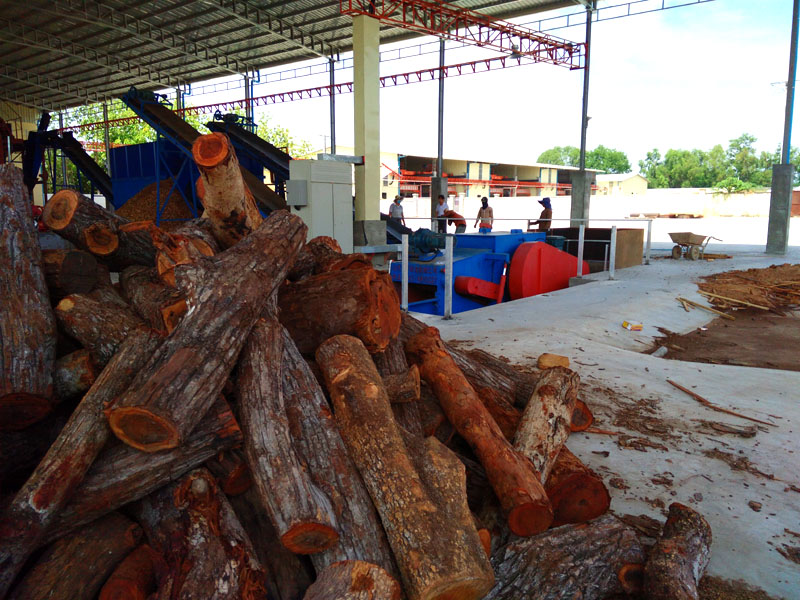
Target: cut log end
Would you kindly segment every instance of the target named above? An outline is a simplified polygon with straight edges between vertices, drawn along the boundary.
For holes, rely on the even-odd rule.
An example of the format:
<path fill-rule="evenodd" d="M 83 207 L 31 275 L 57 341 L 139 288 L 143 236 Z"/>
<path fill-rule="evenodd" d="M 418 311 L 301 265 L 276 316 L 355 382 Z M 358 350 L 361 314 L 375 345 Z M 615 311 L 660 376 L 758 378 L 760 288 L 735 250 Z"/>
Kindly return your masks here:
<path fill-rule="evenodd" d="M 508 514 L 508 524 L 511 531 L 518 536 L 525 537 L 537 534 L 543 532 L 550 526 L 553 521 L 553 513 L 549 505 L 531 502 L 516 505 Z"/>
<path fill-rule="evenodd" d="M 323 524 L 306 522 L 291 527 L 280 539 L 281 543 L 292 552 L 296 554 L 313 554 L 324 551 L 337 543 L 339 535 L 333 528 Z"/>
<path fill-rule="evenodd" d="M 610 496 L 601 479 L 580 473 L 576 473 L 553 487 L 546 487 L 553 509 L 554 515 L 553 526 L 559 526 L 564 524 L 585 522 L 604 514 L 610 506 Z"/>
<path fill-rule="evenodd" d="M 70 224 L 74 213 L 79 204 L 80 196 L 75 190 L 65 189 L 57 192 L 47 203 L 44 209 L 42 218 L 49 228 L 53 230 L 58 231 L 64 228 Z"/>
<path fill-rule="evenodd" d="M 622 566 L 617 575 L 620 585 L 625 593 L 631 595 L 637 595 L 642 592 L 644 585 L 644 565 L 637 563 L 630 563 Z"/>
<path fill-rule="evenodd" d="M 21 392 L 17 392 L 0 396 L 0 430 L 21 430 L 41 420 L 51 412 L 52 406 L 46 398 L 33 394 Z"/>
<path fill-rule="evenodd" d="M 584 401 L 577 399 L 572 414 L 570 429 L 571 432 L 577 432 L 584 431 L 590 427 L 594 421 L 593 415 Z"/>
<path fill-rule="evenodd" d="M 487 582 L 486 578 L 475 577 L 473 578 L 456 582 L 448 581 L 445 585 L 426 590 L 424 597 L 430 600 L 478 600 L 486 595 L 491 589 L 494 582 L 487 586 Z"/>
<path fill-rule="evenodd" d="M 197 166 L 210 168 L 221 164 L 228 156 L 228 144 L 224 134 L 216 132 L 210 134 L 199 136 L 194 143 L 192 147 L 192 154 Z"/>
<path fill-rule="evenodd" d="M 107 256 L 114 253 L 119 248 L 119 237 L 106 223 L 95 223 L 87 228 L 84 233 L 84 240 L 88 249 L 94 254 L 98 256 Z"/>
<path fill-rule="evenodd" d="M 181 299 L 172 304 L 162 308 L 161 312 L 163 320 L 167 333 L 171 333 L 175 329 L 182 318 L 189 309 L 185 300 Z"/>
<path fill-rule="evenodd" d="M 127 445 L 146 452 L 155 452 L 177 447 L 181 442 L 179 433 L 172 423 L 148 410 L 136 407 L 121 407 L 111 410 L 108 418 L 110 427 L 116 436 Z"/>

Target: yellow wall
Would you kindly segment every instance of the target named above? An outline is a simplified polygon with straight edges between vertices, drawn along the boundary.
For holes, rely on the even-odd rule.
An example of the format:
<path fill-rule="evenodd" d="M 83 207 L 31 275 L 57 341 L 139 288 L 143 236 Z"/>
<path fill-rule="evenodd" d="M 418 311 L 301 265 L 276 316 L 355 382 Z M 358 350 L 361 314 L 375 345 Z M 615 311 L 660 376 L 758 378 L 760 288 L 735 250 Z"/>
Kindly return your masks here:
<path fill-rule="evenodd" d="M 647 180 L 638 174 L 621 181 L 598 181 L 598 194 L 603 195 L 619 194 L 628 195 L 645 194 L 647 191 Z"/>

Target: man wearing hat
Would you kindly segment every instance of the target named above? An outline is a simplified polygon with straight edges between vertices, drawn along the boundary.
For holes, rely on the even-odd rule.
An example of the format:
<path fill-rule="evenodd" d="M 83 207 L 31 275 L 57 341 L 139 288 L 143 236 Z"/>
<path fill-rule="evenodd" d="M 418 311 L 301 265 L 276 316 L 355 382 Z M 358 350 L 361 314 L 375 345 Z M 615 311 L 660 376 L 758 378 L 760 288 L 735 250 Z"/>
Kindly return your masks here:
<path fill-rule="evenodd" d="M 394 201 L 390 207 L 389 212 L 391 218 L 400 221 L 404 227 L 405 226 L 405 222 L 403 213 L 403 209 L 401 205 L 402 198 L 399 194 L 395 196 Z"/>
<path fill-rule="evenodd" d="M 552 211 L 550 199 L 548 196 L 538 201 L 544 208 L 540 215 L 539 219 L 530 225 L 538 225 L 538 231 L 543 232 L 548 232 L 551 227 Z"/>

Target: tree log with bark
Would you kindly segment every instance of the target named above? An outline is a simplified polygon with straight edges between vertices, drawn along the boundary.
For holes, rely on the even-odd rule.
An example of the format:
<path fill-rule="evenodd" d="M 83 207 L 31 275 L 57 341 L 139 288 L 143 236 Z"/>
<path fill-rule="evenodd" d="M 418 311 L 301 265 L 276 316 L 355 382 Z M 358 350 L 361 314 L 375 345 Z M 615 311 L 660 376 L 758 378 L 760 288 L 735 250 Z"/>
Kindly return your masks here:
<path fill-rule="evenodd" d="M 89 390 L 99 374 L 100 368 L 91 356 L 91 352 L 85 349 L 81 349 L 59 358 L 56 362 L 54 376 L 55 398 L 59 401 L 69 400 L 80 397 Z"/>
<path fill-rule="evenodd" d="M 314 275 L 326 272 L 372 267 L 372 262 L 367 255 L 358 253 L 348 254 L 343 254 L 337 241 L 327 236 L 321 236 L 311 239 L 306 246 L 299 254 L 289 274 L 289 280 L 298 281 Z"/>
<path fill-rule="evenodd" d="M 148 544 L 142 544 L 127 556 L 117 567 L 102 587 L 98 600 L 147 600 L 150 595 L 156 591 L 156 571 L 162 559 Z"/>
<path fill-rule="evenodd" d="M 217 480 L 218 485 L 225 495 L 230 497 L 245 493 L 252 485 L 252 478 L 242 451 L 237 449 L 219 451 L 214 458 L 207 460 L 205 465 Z"/>
<path fill-rule="evenodd" d="M 527 459 L 513 449 L 444 346 L 435 328 L 427 328 L 406 342 L 406 350 L 411 360 L 419 366 L 421 375 L 433 389 L 448 419 L 473 449 L 486 470 L 487 476 L 507 516 L 510 530 L 518 535 L 527 536 L 546 530 L 552 521 L 553 513 L 538 474 Z"/>
<path fill-rule="evenodd" d="M 494 553 L 492 561 L 498 583 L 485 600 L 560 600 L 566 598 L 580 598 L 584 600 L 600 600 L 623 591 L 617 575 L 627 564 L 644 562 L 645 553 L 635 531 L 611 515 L 606 515 L 588 523 L 558 527 L 529 538 L 513 540 Z"/>
<path fill-rule="evenodd" d="M 399 300 L 389 275 L 369 268 L 322 273 L 295 283 L 289 283 L 281 287 L 279 292 L 280 320 L 289 331 L 302 354 L 312 354 L 321 343 L 330 337 L 341 334 L 352 335 L 362 340 L 370 352 L 382 352 L 399 332 L 401 314 Z"/>
<path fill-rule="evenodd" d="M 0 430 L 22 429 L 43 418 L 51 411 L 53 394 L 52 374 L 56 356 L 56 328 L 42 265 L 42 257 L 27 192 L 20 169 L 3 164 L 0 168 L 0 291 L 0 408 Z"/>
<path fill-rule="evenodd" d="M 313 482 L 295 451 L 290 432 L 282 389 L 281 359 L 283 351 L 282 327 L 275 317 L 268 317 L 257 322 L 251 331 L 239 362 L 237 386 L 241 423 L 245 436 L 245 453 L 261 503 L 267 511 L 283 545 L 291 551 L 301 554 L 311 554 L 326 550 L 338 541 L 336 518 L 329 499 Z"/>
<path fill-rule="evenodd" d="M 133 309 L 149 326 L 165 335 L 172 332 L 188 309 L 185 300 L 178 291 L 164 283 L 159 277 L 155 269 L 141 266 L 132 266 L 125 269 L 120 276 L 120 283 L 123 295 Z"/>
<path fill-rule="evenodd" d="M 584 401 L 577 398 L 573 411 L 570 428 L 572 432 L 577 432 L 584 431 L 590 427 L 594 423 L 594 418 L 590 410 Z"/>
<path fill-rule="evenodd" d="M 711 529 L 704 517 L 689 507 L 678 503 L 672 503 L 669 508 L 669 515 L 663 529 L 661 537 L 651 551 L 644 570 L 644 591 L 648 599 L 657 600 L 697 600 L 699 596 L 697 587 L 710 559 L 712 536 Z"/>
<path fill-rule="evenodd" d="M 105 256 L 114 252 L 118 246 L 118 240 L 115 233 L 104 240 L 102 234 L 109 231 L 114 232 L 119 226 L 127 224 L 129 220 L 105 209 L 73 189 L 62 189 L 54 194 L 46 204 L 43 211 L 42 220 L 50 229 L 79 248 L 87 251 L 97 256 L 93 248 Z M 105 225 L 97 231 L 98 235 L 93 236 L 90 230 L 87 238 L 87 231 L 96 225 Z"/>
<path fill-rule="evenodd" d="M 189 310 L 177 327 L 153 355 L 126 392 L 122 394 L 109 413 L 109 423 L 116 436 L 131 446 L 149 452 L 172 448 L 180 444 L 218 396 L 252 327 L 261 315 L 272 293 L 285 278 L 291 260 L 304 242 L 306 227 L 299 218 L 284 211 L 275 211 L 255 232 L 225 252 L 196 264 L 182 266 L 178 274 L 178 282 L 186 294 Z"/>
<path fill-rule="evenodd" d="M 94 289 L 97 282 L 97 261 L 90 253 L 80 250 L 55 249 L 55 250 L 42 250 L 43 268 L 51 300 L 56 301 L 68 295 L 75 293 L 87 293 Z"/>
<path fill-rule="evenodd" d="M 46 549 L 9 596 L 9 600 L 74 600 L 78 598 L 94 598 L 103 584 L 121 561 L 138 545 L 142 535 L 141 528 L 123 515 L 114 513 L 85 527 L 71 536 L 60 539 Z"/>
<path fill-rule="evenodd" d="M 610 506 L 610 496 L 602 478 L 581 462 L 567 447 L 563 446 L 554 463 L 545 484 L 545 489 L 553 508 L 555 526 L 571 523 L 583 523 L 604 514 Z"/>
<path fill-rule="evenodd" d="M 203 257 L 210 257 L 218 254 L 221 248 L 211 233 L 210 222 L 206 219 L 196 219 L 185 224 L 174 232 L 168 233 L 153 226 L 150 230 L 153 243 L 157 250 L 156 257 L 156 270 L 160 279 L 167 285 L 174 288 L 176 284 L 175 277 L 175 270 L 177 266 L 196 262 Z"/>
<path fill-rule="evenodd" d="M 227 136 L 221 133 L 215 132 L 210 134 L 199 136 L 193 143 L 192 154 L 200 173 L 198 188 L 202 190 L 201 196 L 204 208 L 203 217 L 211 221 L 215 237 L 222 247 L 229 248 L 260 226 L 262 219 L 252 195 L 244 182 L 233 146 Z"/>
<path fill-rule="evenodd" d="M 321 572 L 316 580 L 306 593 L 302 600 L 402 600 L 402 590 L 397 581 L 383 569 L 376 565 L 362 561 L 353 560 L 334 563 Z"/>
<path fill-rule="evenodd" d="M 385 382 L 387 378 L 395 377 L 409 373 L 410 369 L 406 358 L 403 344 L 398 337 L 392 340 L 384 351 L 373 355 L 373 359 L 378 370 Z M 415 402 L 400 403 L 396 402 L 392 403 L 392 409 L 396 422 L 408 432 L 417 435 L 422 435 L 424 431 L 421 405 L 420 400 L 422 396 L 422 387 L 420 382 L 418 398 Z M 419 373 L 417 368 L 417 378 L 419 378 Z"/>
<path fill-rule="evenodd" d="M 389 399 L 392 404 L 398 404 L 418 401 L 420 397 L 420 377 L 417 365 L 413 365 L 404 373 L 399 373 L 382 376 L 384 386 L 387 392 Z"/>
<path fill-rule="evenodd" d="M 570 425 L 580 383 L 579 375 L 565 367 L 553 367 L 543 371 L 532 396 L 525 409 L 514 439 L 514 448 L 529 459 L 540 476 L 541 484 L 545 483 L 560 452 L 570 433 Z"/>
<path fill-rule="evenodd" d="M 376 368 L 362 342 L 351 336 L 340 335 L 329 339 L 318 348 L 316 355 L 334 404 L 336 419 L 350 454 L 357 466 L 378 510 L 401 573 L 406 593 L 411 600 L 441 598 L 477 599 L 483 597 L 493 584 L 493 577 L 480 543 L 475 547 L 464 543 L 463 532 L 456 524 L 449 521 L 447 512 L 436 504 L 408 455 L 403 439 L 393 417 L 387 396 Z"/>

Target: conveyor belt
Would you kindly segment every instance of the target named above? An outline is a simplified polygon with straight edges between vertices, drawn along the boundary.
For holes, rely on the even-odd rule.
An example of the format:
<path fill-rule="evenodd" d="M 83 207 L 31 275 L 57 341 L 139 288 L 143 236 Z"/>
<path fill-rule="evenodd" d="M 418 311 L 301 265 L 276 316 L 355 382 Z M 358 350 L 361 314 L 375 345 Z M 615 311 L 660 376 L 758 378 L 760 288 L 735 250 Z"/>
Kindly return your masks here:
<path fill-rule="evenodd" d="M 279 179 L 289 180 L 289 163 L 292 159 L 290 155 L 284 152 L 265 140 L 236 123 L 230 123 L 222 121 L 211 121 L 205 125 L 210 131 L 225 133 L 229 137 L 237 152 L 245 152 L 260 162 Z"/>
<path fill-rule="evenodd" d="M 93 184 L 98 191 L 104 196 L 109 204 L 113 203 L 113 195 L 111 179 L 102 167 L 96 163 L 93 159 L 83 148 L 79 141 L 75 139 L 71 132 L 65 132 L 62 137 L 51 136 L 52 144 L 60 149 Z"/>

